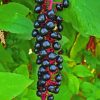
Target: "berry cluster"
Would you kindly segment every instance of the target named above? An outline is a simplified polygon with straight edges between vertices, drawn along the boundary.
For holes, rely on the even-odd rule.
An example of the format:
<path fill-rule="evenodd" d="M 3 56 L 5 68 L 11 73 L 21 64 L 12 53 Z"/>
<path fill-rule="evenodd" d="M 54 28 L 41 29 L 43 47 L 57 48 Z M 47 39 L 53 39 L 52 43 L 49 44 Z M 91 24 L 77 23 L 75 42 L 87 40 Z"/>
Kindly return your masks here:
<path fill-rule="evenodd" d="M 42 100 L 54 100 L 54 95 L 49 93 L 53 93 L 57 94 L 59 91 L 59 87 L 61 84 L 62 76 L 60 72 L 61 71 L 63 67 L 62 66 L 63 59 L 59 54 L 59 53 L 61 49 L 61 45 L 58 41 L 62 39 L 62 37 L 60 33 L 63 29 L 62 22 L 63 21 L 62 17 L 58 16 L 55 14 L 57 11 L 61 11 L 65 8 L 67 8 L 69 4 L 67 0 L 63 0 L 63 2 L 59 3 L 53 2 L 53 0 L 36 0 L 34 1 L 38 4 L 35 7 L 34 12 L 40 14 L 37 16 L 37 20 L 34 23 L 34 25 L 35 29 L 33 30 L 32 35 L 34 37 L 36 37 L 36 41 L 34 49 L 34 51 L 37 55 L 37 59 L 36 63 L 41 65 L 40 66 L 38 72 L 37 92 L 37 95 L 41 97 Z M 54 3 L 55 5 L 54 10 L 52 7 Z"/>

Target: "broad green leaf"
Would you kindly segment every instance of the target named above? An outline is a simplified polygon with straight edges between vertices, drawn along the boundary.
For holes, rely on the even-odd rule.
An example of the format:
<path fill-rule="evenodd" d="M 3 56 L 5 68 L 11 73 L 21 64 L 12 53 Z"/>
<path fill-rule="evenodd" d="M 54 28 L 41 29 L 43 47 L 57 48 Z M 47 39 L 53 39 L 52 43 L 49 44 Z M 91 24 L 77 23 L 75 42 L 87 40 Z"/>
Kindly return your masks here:
<path fill-rule="evenodd" d="M 68 9 L 66 9 L 62 12 L 60 13 L 66 22 L 70 22 L 76 30 L 82 34 L 82 35 L 86 36 L 90 36 L 90 35 L 98 37 L 100 37 L 100 27 L 99 29 L 100 18 L 99 20 L 100 16 L 99 10 L 100 8 L 100 1 L 98 0 L 96 2 L 93 0 L 70 0 L 70 3 Z"/>
<path fill-rule="evenodd" d="M 78 78 L 72 74 L 68 74 L 68 88 L 72 94 L 76 94 L 80 91 L 79 90 L 80 83 Z"/>
<path fill-rule="evenodd" d="M 34 5 L 34 0 L 11 0 L 11 1 L 19 3 L 24 5 L 29 8 L 29 9 L 33 11 Z"/>
<path fill-rule="evenodd" d="M 95 97 L 94 92 L 95 94 L 95 86 L 91 83 L 87 82 L 83 82 L 82 84 L 81 82 L 80 88 L 82 92 L 85 97 L 91 97 L 91 96 Z"/>
<path fill-rule="evenodd" d="M 23 64 L 21 65 L 14 70 L 14 73 L 20 74 L 25 76 L 25 77 L 29 78 L 28 66 Z"/>
<path fill-rule="evenodd" d="M 0 72 L 5 72 L 6 70 L 2 64 L 0 62 Z"/>
<path fill-rule="evenodd" d="M 73 73 L 79 77 L 88 77 L 93 76 L 93 75 L 89 69 L 85 66 L 81 65 L 76 65 L 73 69 Z"/>
<path fill-rule="evenodd" d="M 75 57 L 80 54 L 79 52 L 86 48 L 86 46 L 88 42 L 89 38 L 83 37 L 82 35 L 78 34 L 74 43 L 72 47 L 70 52 L 70 56 L 71 58 L 75 58 L 76 59 Z"/>
<path fill-rule="evenodd" d="M 6 49 L 5 50 L 1 44 L 0 45 L 0 62 L 7 63 L 8 62 L 13 63 L 13 61 L 12 56 L 8 53 Z"/>
<path fill-rule="evenodd" d="M 5 72 L 0 72 L 0 99 L 3 100 L 11 100 L 12 99 L 23 92 L 25 88 L 26 88 L 34 81 L 27 79 L 29 78 L 26 78 L 22 75 L 17 74 L 13 73 Z"/>
<path fill-rule="evenodd" d="M 0 17 L 2 14 L 6 14 L 11 16 L 12 14 L 12 16 L 16 14 L 18 14 L 24 16 L 28 15 L 30 11 L 29 8 L 28 8 L 21 4 L 17 3 L 10 2 L 10 3 L 3 5 L 0 6 Z M 8 15 L 8 17 L 9 17 L 9 16 Z"/>

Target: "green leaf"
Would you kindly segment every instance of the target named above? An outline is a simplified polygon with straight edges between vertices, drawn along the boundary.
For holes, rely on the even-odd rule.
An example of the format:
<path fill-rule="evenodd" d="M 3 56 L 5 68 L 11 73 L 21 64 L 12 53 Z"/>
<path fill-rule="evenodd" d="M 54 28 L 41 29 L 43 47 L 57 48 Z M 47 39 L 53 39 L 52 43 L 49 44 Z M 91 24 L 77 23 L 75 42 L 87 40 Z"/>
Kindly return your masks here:
<path fill-rule="evenodd" d="M 31 33 L 33 29 L 33 24 L 30 19 L 26 18 L 26 16 L 29 12 L 29 9 L 24 6 L 20 4 L 14 3 L 9 3 L 9 4 L 2 6 L 0 6 L 0 29 L 6 31 L 10 31 L 8 32 L 20 34 L 26 37 L 26 36 L 30 38 L 31 38 Z"/>
<path fill-rule="evenodd" d="M 14 70 L 15 73 L 23 75 L 28 78 L 29 78 L 28 66 L 23 64 L 24 65 L 21 65 Z"/>
<path fill-rule="evenodd" d="M 96 2 L 93 0 L 70 0 L 70 4 L 68 5 L 70 5 L 68 9 L 67 9 L 62 12 L 61 11 L 61 15 L 65 18 L 63 19 L 67 22 L 70 22 L 77 31 L 81 33 L 81 34 L 85 36 L 87 35 L 91 36 L 90 35 L 98 37 L 100 37 L 100 30 L 99 26 L 100 20 L 100 15 L 99 11 L 100 7 L 100 0 L 97 0 Z"/>
<path fill-rule="evenodd" d="M 8 62 L 13 63 L 13 60 L 10 54 L 5 50 L 1 44 L 0 45 L 0 62 L 7 63 Z"/>
<path fill-rule="evenodd" d="M 30 11 L 29 8 L 28 8 L 21 4 L 17 3 L 10 2 L 10 3 L 3 5 L 0 6 L 0 17 L 1 15 L 7 13 L 5 14 L 12 16 L 16 14 L 18 14 L 24 16 L 28 15 Z M 10 16 L 8 16 L 8 17 L 9 17 Z"/>
<path fill-rule="evenodd" d="M 82 35 L 78 34 L 74 43 L 72 47 L 70 52 L 70 56 L 71 58 L 75 58 L 76 59 L 75 57 L 78 55 L 81 55 L 80 52 L 81 51 L 85 48 L 86 48 L 86 46 L 88 42 L 89 38 L 83 37 Z"/>
<path fill-rule="evenodd" d="M 73 73 L 79 77 L 88 77 L 93 76 L 93 75 L 87 67 L 82 65 L 76 65 L 73 69 Z"/>
<path fill-rule="evenodd" d="M 76 94 L 80 91 L 79 90 L 80 83 L 78 78 L 72 74 L 68 74 L 68 88 L 72 94 Z"/>
<path fill-rule="evenodd" d="M 3 100 L 11 100 L 12 99 L 23 92 L 25 88 L 27 88 L 33 81 L 26 78 L 22 75 L 17 74 L 13 73 L 4 72 L 0 72 L 0 99 Z"/>
<path fill-rule="evenodd" d="M 87 82 L 83 82 L 82 84 L 81 82 L 80 88 L 82 92 L 85 97 L 92 97 L 90 96 L 96 97 L 94 95 L 95 91 L 93 90 L 95 90 L 95 86 L 91 83 Z"/>
<path fill-rule="evenodd" d="M 5 72 L 6 70 L 2 64 L 0 62 L 0 72 Z"/>

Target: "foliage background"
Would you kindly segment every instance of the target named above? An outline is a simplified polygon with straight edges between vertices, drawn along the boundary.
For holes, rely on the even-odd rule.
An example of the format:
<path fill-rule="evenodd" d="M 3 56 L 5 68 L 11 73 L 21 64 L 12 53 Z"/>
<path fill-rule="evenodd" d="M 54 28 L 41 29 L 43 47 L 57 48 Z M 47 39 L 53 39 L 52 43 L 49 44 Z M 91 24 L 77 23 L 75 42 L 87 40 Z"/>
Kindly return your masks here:
<path fill-rule="evenodd" d="M 58 99 L 65 100 L 100 100 L 100 45 L 100 12 L 99 14 L 100 8 L 100 0 L 69 0 L 70 4 L 69 8 L 61 12 L 56 13 L 60 15 L 65 19 L 63 23 L 64 29 L 62 33 L 63 38 L 60 42 L 62 43 L 62 47 L 64 51 L 63 56 L 64 60 L 63 64 L 64 68 L 62 72 L 63 78 L 62 83 L 59 94 L 55 95 L 55 100 L 60 100 Z M 38 66 L 35 64 L 36 56 L 33 51 L 31 52 L 34 46 L 35 39 L 32 39 L 31 34 L 32 30 L 34 29 L 33 25 L 34 21 L 35 20 L 37 15 L 35 14 L 33 9 L 34 9 L 35 4 L 34 0 L 12 0 L 7 4 L 2 4 L 2 0 L 0 0 L 1 1 L 0 10 L 0 28 L 4 33 L 4 38 L 6 43 L 4 45 L 0 44 L 0 100 L 39 100 L 41 99 L 36 96 L 36 90 L 37 74 Z M 96 44 L 95 54 L 88 50 L 86 50 L 86 47 L 89 40 L 90 36 L 95 36 L 95 46 Z M 86 62 L 87 63 L 83 64 L 82 63 L 83 58 Z M 59 0 L 54 0 L 57 1 L 61 1 Z"/>

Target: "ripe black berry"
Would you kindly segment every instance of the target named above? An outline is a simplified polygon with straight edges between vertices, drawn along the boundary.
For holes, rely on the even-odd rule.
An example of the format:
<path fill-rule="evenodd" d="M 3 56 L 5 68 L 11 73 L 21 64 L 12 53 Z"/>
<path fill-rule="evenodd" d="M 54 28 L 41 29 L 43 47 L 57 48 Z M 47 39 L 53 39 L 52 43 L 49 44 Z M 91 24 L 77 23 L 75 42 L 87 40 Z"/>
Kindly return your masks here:
<path fill-rule="evenodd" d="M 41 9 L 42 11 L 42 6 L 40 5 L 36 5 L 34 10 L 36 13 L 40 13 Z"/>
<path fill-rule="evenodd" d="M 58 29 L 59 32 L 63 31 L 63 27 L 62 24 L 59 24 L 57 25 Z"/>
<path fill-rule="evenodd" d="M 51 86 L 48 86 L 48 91 L 50 92 L 54 92 L 55 88 L 53 85 L 49 85 Z"/>
<path fill-rule="evenodd" d="M 36 20 L 34 23 L 34 27 L 37 28 L 41 27 L 40 26 L 40 23 Z"/>
<path fill-rule="evenodd" d="M 47 51 L 45 50 L 41 50 L 40 52 L 40 56 L 46 56 L 47 55 Z"/>
<path fill-rule="evenodd" d="M 63 5 L 61 4 L 56 4 L 56 8 L 58 11 L 62 11 L 63 9 Z"/>
<path fill-rule="evenodd" d="M 50 69 L 51 72 L 55 72 L 57 69 L 56 65 L 50 65 L 49 69 Z"/>
<path fill-rule="evenodd" d="M 41 28 L 40 31 L 40 35 L 43 36 L 47 35 L 48 31 L 46 28 Z"/>
<path fill-rule="evenodd" d="M 59 70 L 62 70 L 63 68 L 62 64 L 58 64 L 57 66 Z"/>
<path fill-rule="evenodd" d="M 50 79 L 50 74 L 49 73 L 45 73 L 43 76 L 43 79 L 47 81 L 48 80 Z"/>
<path fill-rule="evenodd" d="M 39 43 L 35 43 L 35 48 L 37 49 L 41 48 L 41 44 Z"/>
<path fill-rule="evenodd" d="M 50 60 L 54 60 L 56 58 L 56 54 L 52 52 L 51 53 L 50 52 L 48 56 Z"/>
<path fill-rule="evenodd" d="M 39 23 L 45 22 L 46 18 L 46 15 L 44 14 L 40 14 L 37 19 Z"/>
<path fill-rule="evenodd" d="M 56 87 L 54 93 L 57 93 L 55 94 L 59 93 L 59 87 Z"/>
<path fill-rule="evenodd" d="M 48 96 L 47 100 L 54 100 L 54 96 L 52 94 Z"/>
<path fill-rule="evenodd" d="M 58 43 L 60 42 L 54 42 L 53 46 L 55 50 L 59 50 L 61 47 L 62 46 Z"/>
<path fill-rule="evenodd" d="M 64 8 L 68 8 L 69 4 L 69 1 L 67 0 L 63 0 L 63 6 Z"/>
<path fill-rule="evenodd" d="M 55 11 L 54 10 L 51 10 L 47 11 L 47 14 L 48 18 L 53 19 L 55 18 Z"/>
<path fill-rule="evenodd" d="M 61 74 L 58 74 L 55 78 L 57 82 L 61 81 L 62 79 L 62 78 Z"/>
<path fill-rule="evenodd" d="M 58 15 L 56 19 L 58 23 L 61 23 L 63 20 L 63 18 L 59 16 Z"/>
<path fill-rule="evenodd" d="M 43 45 L 43 48 L 49 48 L 51 44 L 50 43 L 49 41 L 45 40 L 42 45 Z"/>
<path fill-rule="evenodd" d="M 37 83 L 38 86 L 44 86 L 46 82 L 45 80 L 39 80 Z"/>
<path fill-rule="evenodd" d="M 51 63 L 47 60 L 44 60 L 42 63 L 43 66 L 49 66 L 50 64 Z"/>
<path fill-rule="evenodd" d="M 39 35 L 37 35 L 36 40 L 39 42 L 43 41 L 44 39 L 45 38 Z"/>
<path fill-rule="evenodd" d="M 32 33 L 32 37 L 36 37 L 39 33 L 40 32 L 36 29 L 34 29 Z"/>
<path fill-rule="evenodd" d="M 55 28 L 55 24 L 51 21 L 48 21 L 46 24 L 46 28 L 50 30 Z"/>
<path fill-rule="evenodd" d="M 42 4 L 44 1 L 45 0 L 35 0 L 36 3 Z"/>
<path fill-rule="evenodd" d="M 39 71 L 41 73 L 45 73 L 46 71 L 47 70 L 43 67 L 45 66 L 40 66 Z"/>
<path fill-rule="evenodd" d="M 56 60 L 58 64 L 62 63 L 63 62 L 63 58 L 60 56 L 58 56 Z"/>
<path fill-rule="evenodd" d="M 37 59 L 36 62 L 37 64 L 41 64 L 41 60 L 39 59 Z"/>
<path fill-rule="evenodd" d="M 40 97 L 42 93 L 43 92 L 37 91 L 37 96 L 39 96 Z"/>

